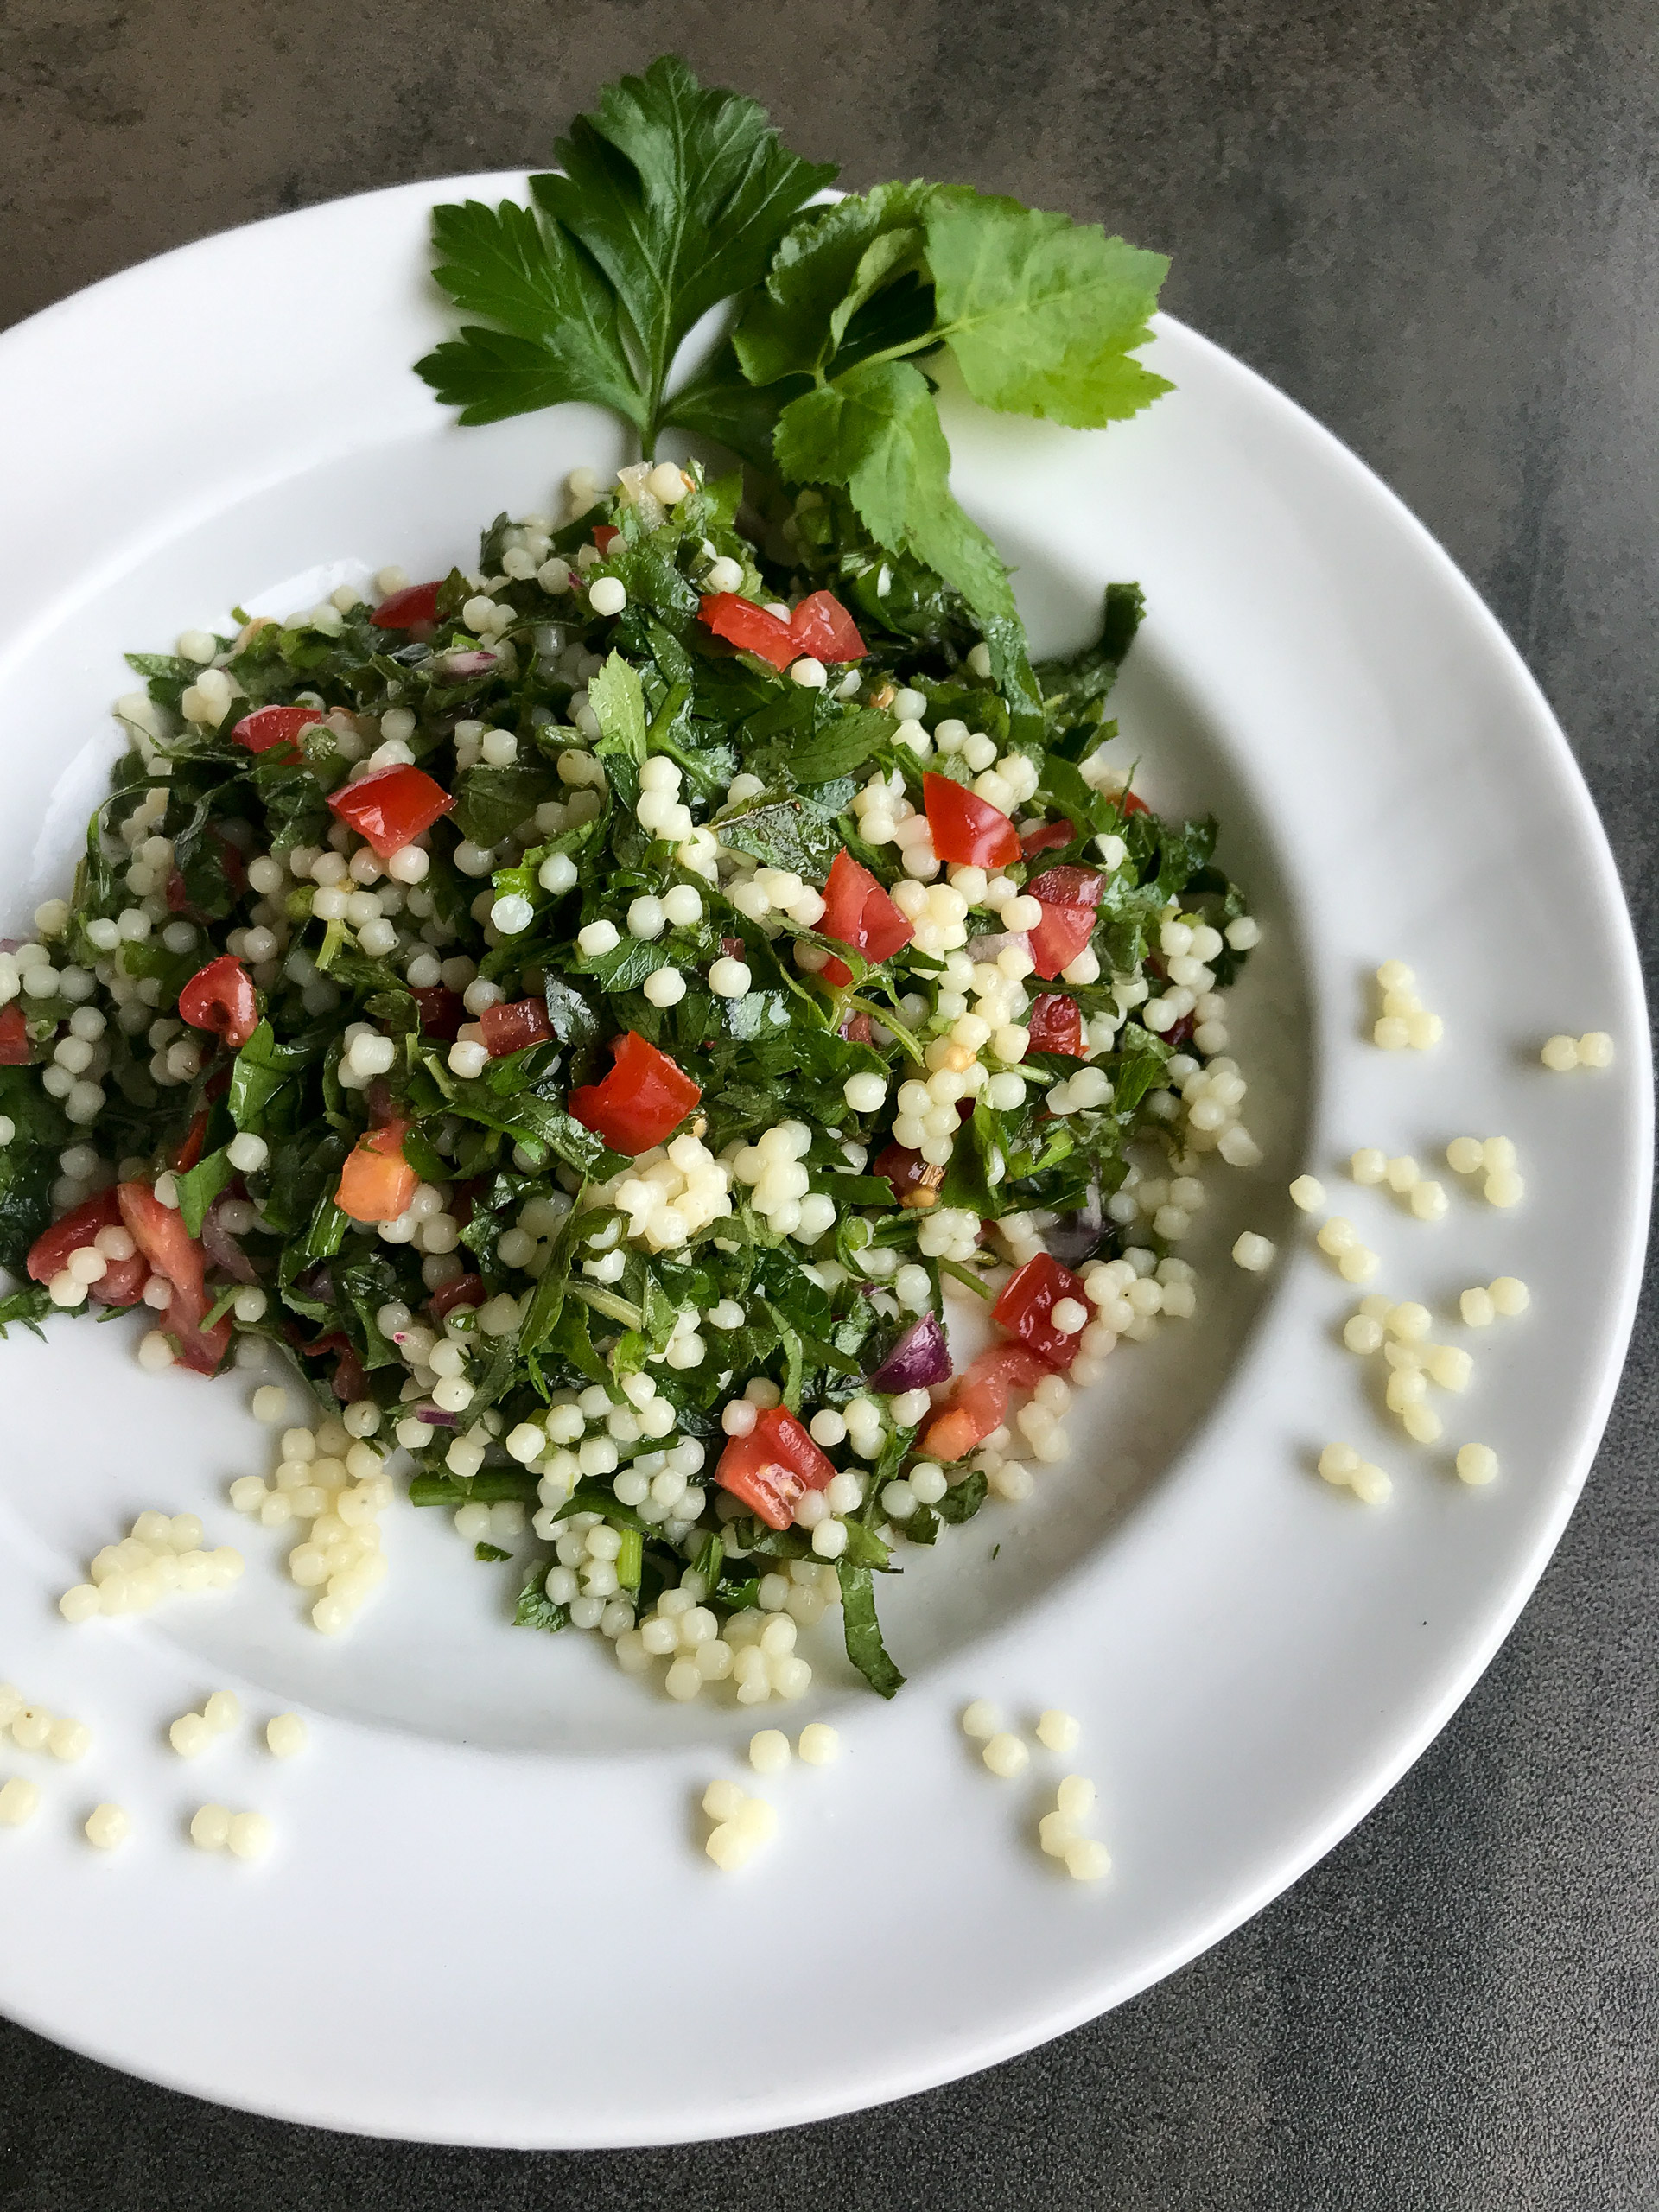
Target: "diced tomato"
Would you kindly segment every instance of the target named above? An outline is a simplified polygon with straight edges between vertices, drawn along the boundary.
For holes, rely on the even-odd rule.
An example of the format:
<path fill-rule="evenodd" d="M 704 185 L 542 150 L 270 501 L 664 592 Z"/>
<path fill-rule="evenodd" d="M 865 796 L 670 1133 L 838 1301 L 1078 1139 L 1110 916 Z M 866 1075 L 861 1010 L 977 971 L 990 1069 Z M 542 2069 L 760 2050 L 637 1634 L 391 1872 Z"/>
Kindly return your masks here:
<path fill-rule="evenodd" d="M 410 765 L 396 765 L 346 785 L 328 798 L 328 808 L 361 834 L 381 858 L 388 858 L 454 807 L 455 799 L 424 772 Z"/>
<path fill-rule="evenodd" d="M 468 1018 L 461 995 L 442 985 L 411 989 L 418 1007 L 423 1034 L 447 1042 L 454 1042 L 463 1022 Z"/>
<path fill-rule="evenodd" d="M 92 1300 L 111 1306 L 126 1307 L 140 1300 L 151 1271 L 143 1253 L 135 1253 L 129 1260 L 110 1260 L 104 1274 L 90 1287 Z"/>
<path fill-rule="evenodd" d="M 175 1151 L 173 1166 L 176 1172 L 187 1172 L 196 1166 L 200 1159 L 210 1116 L 209 1110 L 204 1107 L 194 1118 L 185 1137 Z"/>
<path fill-rule="evenodd" d="M 779 671 L 785 670 L 802 652 L 787 622 L 739 594 L 721 592 L 702 598 L 698 618 L 712 632 L 741 649 L 753 652 Z"/>
<path fill-rule="evenodd" d="M 1126 817 L 1140 813 L 1149 813 L 1151 810 L 1147 804 L 1132 791 L 1126 791 L 1119 796 L 1116 803 L 1121 813 Z"/>
<path fill-rule="evenodd" d="M 932 1421 L 923 1440 L 923 1449 L 934 1459 L 954 1460 L 963 1457 L 1005 1422 L 1011 1388 L 1033 1388 L 1050 1370 L 1022 1344 L 997 1345 L 979 1355 L 959 1379 L 947 1408 Z"/>
<path fill-rule="evenodd" d="M 1030 1051 L 1086 1058 L 1083 1039 L 1081 1012 L 1077 1001 L 1065 994 L 1041 993 L 1035 998 L 1027 1017 Z"/>
<path fill-rule="evenodd" d="M 868 650 L 849 612 L 831 593 L 822 589 L 805 597 L 794 610 L 788 627 L 798 653 L 813 657 L 826 664 L 849 663 L 867 656 Z"/>
<path fill-rule="evenodd" d="M 728 1440 L 715 1471 L 715 1480 L 772 1529 L 780 1530 L 791 1525 L 796 1503 L 807 1491 L 823 1491 L 836 1470 L 814 1442 L 801 1421 L 780 1405 L 760 1411 L 749 1434 Z"/>
<path fill-rule="evenodd" d="M 1071 823 L 1062 821 L 1044 823 L 1022 834 L 1020 840 L 1021 853 L 1027 861 L 1046 850 L 1062 848 L 1071 842 L 1076 833 Z"/>
<path fill-rule="evenodd" d="M 183 914 L 190 906 L 188 888 L 182 874 L 175 866 L 169 869 L 163 893 L 165 903 L 169 912 L 175 914 Z"/>
<path fill-rule="evenodd" d="M 1080 1335 L 1059 1331 L 1052 1319 L 1052 1308 L 1063 1300 L 1073 1300 L 1088 1313 L 1090 1309 L 1080 1279 L 1044 1251 L 1021 1267 L 1006 1286 L 992 1308 L 992 1318 L 1046 1366 L 1058 1371 L 1069 1367 L 1077 1353 Z"/>
<path fill-rule="evenodd" d="M 1096 907 L 1105 887 L 1105 877 L 1099 871 L 1075 865 L 1062 865 L 1046 869 L 1026 885 L 1026 893 L 1046 905 Z"/>
<path fill-rule="evenodd" d="M 481 1278 L 475 1274 L 467 1274 L 435 1291 L 428 1301 L 428 1306 L 434 1318 L 441 1320 L 451 1311 L 459 1306 L 478 1306 L 486 1303 L 488 1294 Z"/>
<path fill-rule="evenodd" d="M 925 1161 L 918 1154 L 894 1142 L 887 1145 L 876 1157 L 870 1173 L 888 1181 L 899 1205 L 912 1210 L 925 1210 L 937 1204 L 938 1190 L 944 1180 L 944 1169 Z"/>
<path fill-rule="evenodd" d="M 440 582 L 410 586 L 392 594 L 379 603 L 369 619 L 373 626 L 382 628 L 411 630 L 436 624 Z"/>
<path fill-rule="evenodd" d="M 479 1018 L 486 1047 L 492 1058 L 505 1056 L 550 1039 L 554 1033 L 546 1014 L 544 1001 L 532 997 L 514 1001 L 496 1003 L 486 1008 Z"/>
<path fill-rule="evenodd" d="M 234 741 L 252 753 L 260 754 L 277 746 L 295 742 L 302 730 L 324 720 L 321 710 L 310 707 L 274 705 L 258 709 L 242 718 L 230 733 Z"/>
<path fill-rule="evenodd" d="M 946 863 L 972 866 L 988 870 L 1017 863 L 1021 858 L 1020 841 L 1008 816 L 963 785 L 947 777 L 925 772 L 923 779 L 925 808 L 936 854 Z"/>
<path fill-rule="evenodd" d="M 843 847 L 832 863 L 823 892 L 826 908 L 818 925 L 822 933 L 861 952 L 869 962 L 880 963 L 910 942 L 914 928 L 870 872 L 856 862 Z M 844 963 L 832 957 L 822 973 L 837 988 L 851 980 L 851 972 Z"/>
<path fill-rule="evenodd" d="M 332 1381 L 333 1394 L 341 1403 L 352 1403 L 366 1398 L 369 1395 L 367 1378 L 360 1359 L 354 1347 L 347 1341 L 339 1353 Z"/>
<path fill-rule="evenodd" d="M 121 1225 L 122 1217 L 116 1190 L 112 1187 L 91 1197 L 55 1222 L 37 1238 L 29 1249 L 25 1264 L 28 1274 L 38 1283 L 48 1283 L 66 1266 L 72 1253 L 93 1243 L 100 1229 Z"/>
<path fill-rule="evenodd" d="M 408 1120 L 391 1120 L 360 1138 L 343 1165 L 334 1203 L 354 1220 L 374 1223 L 395 1221 L 406 1211 L 419 1185 L 419 1174 L 403 1157 L 402 1144 L 410 1126 Z"/>
<path fill-rule="evenodd" d="M 16 1065 L 28 1064 L 30 1057 L 30 1046 L 25 1017 L 21 1007 L 14 1002 L 0 1007 L 0 1065 Z"/>
<path fill-rule="evenodd" d="M 225 954 L 207 963 L 185 984 L 178 998 L 178 1014 L 187 1023 L 221 1035 L 233 1049 L 238 1049 L 251 1037 L 261 1017 L 252 980 L 240 961 Z"/>
<path fill-rule="evenodd" d="M 595 526 L 593 534 L 594 543 L 601 556 L 607 555 L 612 544 L 621 533 L 615 526 L 601 524 Z"/>
<path fill-rule="evenodd" d="M 701 1088 L 670 1058 L 632 1030 L 611 1043 L 615 1065 L 599 1084 L 577 1088 L 569 1095 L 569 1109 L 575 1119 L 599 1135 L 612 1150 L 632 1156 L 664 1141 L 700 1101 Z"/>
<path fill-rule="evenodd" d="M 852 1014 L 841 1026 L 839 1034 L 848 1041 L 862 1044 L 871 1044 L 874 1038 L 874 1025 L 868 1014 L 860 1012 Z"/>
<path fill-rule="evenodd" d="M 152 1269 L 171 1283 L 174 1294 L 167 1311 L 167 1327 L 179 1342 L 181 1363 L 195 1373 L 213 1374 L 220 1363 L 230 1342 L 232 1324 L 223 1318 L 207 1330 L 201 1325 L 208 1304 L 205 1287 L 206 1255 L 200 1244 L 190 1236 L 178 1211 L 162 1204 L 148 1184 L 134 1181 L 119 1185 L 116 1191 L 122 1219 Z"/>
<path fill-rule="evenodd" d="M 220 869 L 226 881 L 235 892 L 241 893 L 246 887 L 246 860 L 242 849 L 215 824 L 210 823 L 207 828 L 218 851 Z"/>

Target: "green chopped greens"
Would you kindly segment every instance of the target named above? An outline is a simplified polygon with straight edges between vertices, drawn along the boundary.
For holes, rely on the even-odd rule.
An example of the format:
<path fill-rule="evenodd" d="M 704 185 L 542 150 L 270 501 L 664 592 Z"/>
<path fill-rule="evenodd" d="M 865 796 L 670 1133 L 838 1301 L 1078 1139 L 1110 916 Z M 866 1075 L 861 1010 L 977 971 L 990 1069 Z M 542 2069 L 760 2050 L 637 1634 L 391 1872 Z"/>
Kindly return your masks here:
<path fill-rule="evenodd" d="M 753 101 L 702 86 L 671 57 L 604 92 L 522 207 L 437 208 L 435 277 L 468 321 L 416 367 L 466 423 L 580 399 L 621 416 L 645 455 L 607 486 L 578 471 L 562 515 L 497 516 L 469 567 L 375 615 L 409 581 L 392 572 L 286 622 L 245 620 L 130 661 L 143 686 L 118 709 L 130 739 L 68 899 L 37 916 L 41 940 L 0 957 L 0 1261 L 26 1280 L 0 1303 L 0 1325 L 145 1300 L 152 1351 L 211 1372 L 238 1336 L 264 1337 L 294 1361 L 367 1459 L 404 1450 L 413 1503 L 452 1509 L 480 1561 L 507 1560 L 525 1514 L 541 1543 L 512 1617 L 539 1630 L 600 1629 L 636 1674 L 666 1656 L 674 1695 L 729 1678 L 747 1702 L 798 1695 L 810 1675 L 785 1630 L 840 1605 L 849 1662 L 883 1697 L 902 1685 L 877 1618 L 874 1580 L 985 1507 L 1003 1465 L 995 1437 L 938 1429 L 925 1386 L 871 1380 L 950 1292 L 978 1309 L 1050 1236 L 1073 1267 L 1117 1261 L 1089 1290 L 1096 1330 L 1132 1325 L 1123 1287 L 1156 1267 L 1168 1287 L 1198 1160 L 1231 1126 L 1219 999 L 1254 931 L 1214 857 L 1214 823 L 1165 821 L 1129 795 L 1103 708 L 1143 613 L 1136 586 L 1109 586 L 1096 642 L 1033 670 L 1003 563 L 952 495 L 933 378 L 944 351 L 983 404 L 1089 427 L 1130 415 L 1166 387 L 1138 361 L 1165 264 L 1098 230 L 959 187 L 910 182 L 809 207 L 834 172 L 790 154 Z M 985 868 L 933 855 L 950 786 L 1002 845 Z M 385 817 L 430 779 L 442 810 L 369 846 L 362 785 L 377 776 Z M 671 425 L 724 444 L 747 474 L 654 460 Z M 732 335 L 677 386 L 677 355 L 695 323 L 725 302 Z M 246 995 L 232 1036 L 192 1011 L 209 967 Z M 797 649 L 809 601 L 846 626 Z M 1041 933 L 1084 912 L 1083 936 L 1051 960 Z M 1054 1322 L 1045 1360 L 1065 1367 L 1077 1332 Z M 866 936 L 875 907 L 901 925 L 896 946 Z M 277 741 L 245 719 L 297 706 Z M 1182 1091 L 1215 1109 L 1183 1125 Z M 716 600 L 752 626 L 716 630 Z"/>

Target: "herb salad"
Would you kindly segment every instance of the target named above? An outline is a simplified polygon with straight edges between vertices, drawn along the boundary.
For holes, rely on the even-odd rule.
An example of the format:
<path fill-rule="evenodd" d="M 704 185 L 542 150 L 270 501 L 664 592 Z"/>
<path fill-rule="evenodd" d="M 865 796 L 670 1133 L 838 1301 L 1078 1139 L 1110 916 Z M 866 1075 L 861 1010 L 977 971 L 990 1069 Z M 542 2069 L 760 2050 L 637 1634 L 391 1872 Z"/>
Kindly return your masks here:
<path fill-rule="evenodd" d="M 1065 1454 L 1058 1414 L 1117 1340 L 1193 1311 L 1192 1272 L 1175 1250 L 1201 1200 L 1204 1155 L 1251 1161 L 1221 999 L 1255 931 L 1213 856 L 1214 823 L 1162 821 L 1109 761 L 1105 701 L 1142 614 L 1133 584 L 1108 589 L 1097 640 L 1071 660 L 1033 665 L 1003 564 L 953 498 L 929 369 L 944 349 L 982 403 L 1083 426 L 1130 414 L 1165 387 L 1137 361 L 1163 264 L 1090 228 L 953 187 L 905 184 L 809 207 L 830 174 L 788 155 L 753 102 L 702 88 L 671 59 L 607 91 L 523 207 L 438 209 L 436 276 L 472 322 L 417 366 L 468 421 L 583 397 L 613 408 L 638 433 L 643 457 L 605 486 L 578 470 L 561 514 L 496 518 L 471 569 L 418 583 L 393 570 L 284 620 L 247 619 L 131 660 L 145 685 L 119 706 L 130 737 L 73 888 L 0 964 L 0 1259 L 26 1277 L 0 1320 L 146 1305 L 145 1362 L 214 1372 L 244 1338 L 280 1346 L 368 1455 L 401 1447 L 415 1503 L 452 1508 L 465 1535 L 537 1535 L 516 1618 L 538 1629 L 590 1628 L 681 1698 L 728 1679 L 746 1704 L 805 1688 L 792 1630 L 839 1604 L 850 1660 L 884 1695 L 903 1681 L 883 1642 L 874 1593 L 902 1551 L 1029 1484 L 1011 1437 L 1040 1460 Z M 943 1323 L 947 1295 L 983 1303 L 996 1341 L 957 1375 Z M 670 371 L 697 319 L 728 299 L 731 334 L 677 387 Z M 306 1573 L 323 1628 L 346 1618 L 315 1530 Z M 691 435 L 706 460 L 656 457 L 665 430 Z"/>

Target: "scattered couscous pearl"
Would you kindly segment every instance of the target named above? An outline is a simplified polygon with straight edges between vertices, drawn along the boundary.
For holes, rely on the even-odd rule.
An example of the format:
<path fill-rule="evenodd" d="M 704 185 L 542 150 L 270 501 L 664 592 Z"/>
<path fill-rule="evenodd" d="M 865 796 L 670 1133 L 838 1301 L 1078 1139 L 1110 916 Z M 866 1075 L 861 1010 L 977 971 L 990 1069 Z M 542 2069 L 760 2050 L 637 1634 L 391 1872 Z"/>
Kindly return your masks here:
<path fill-rule="evenodd" d="M 1511 1319 L 1527 1310 L 1530 1303 L 1530 1294 L 1525 1283 L 1513 1276 L 1502 1276 L 1494 1280 L 1488 1287 L 1488 1293 L 1497 1313 Z"/>
<path fill-rule="evenodd" d="M 1351 1155 L 1350 1162 L 1351 1177 L 1355 1182 L 1363 1185 L 1374 1185 L 1381 1183 L 1387 1175 L 1389 1164 L 1387 1155 L 1378 1147 L 1362 1147 Z"/>
<path fill-rule="evenodd" d="M 1357 1283 L 1371 1281 L 1380 1269 L 1379 1256 L 1374 1251 L 1357 1243 L 1343 1252 L 1338 1262 L 1338 1270 L 1344 1281 Z"/>
<path fill-rule="evenodd" d="M 1326 1193 L 1324 1185 L 1313 1175 L 1304 1173 L 1294 1179 L 1289 1185 L 1289 1195 L 1298 1208 L 1305 1212 L 1316 1211 L 1326 1204 Z"/>
<path fill-rule="evenodd" d="M 226 1691 L 218 1691 L 209 1695 L 202 1709 L 203 1717 L 215 1733 L 223 1733 L 234 1726 L 240 1717 L 240 1703 L 235 1694 Z"/>
<path fill-rule="evenodd" d="M 1450 1141 L 1446 1147 L 1446 1156 L 1447 1163 L 1455 1173 L 1466 1176 L 1476 1172 L 1483 1166 L 1484 1148 L 1481 1141 L 1470 1137 L 1459 1137 Z"/>
<path fill-rule="evenodd" d="M 1045 1747 L 1057 1753 L 1067 1754 L 1076 1748 L 1081 1734 L 1080 1724 L 1076 1717 L 1060 1709 L 1047 1709 L 1043 1712 L 1038 1721 L 1035 1732 Z"/>
<path fill-rule="evenodd" d="M 1549 1038 L 1541 1047 L 1541 1058 L 1546 1067 L 1554 1071 L 1568 1071 L 1577 1068 L 1580 1063 L 1579 1041 L 1569 1034 L 1557 1034 Z"/>
<path fill-rule="evenodd" d="M 1043 1815 L 1039 1823 L 1039 1847 L 1046 1855 L 1064 1859 L 1068 1849 L 1077 1839 L 1075 1826 L 1068 1818 L 1057 1809 Z"/>
<path fill-rule="evenodd" d="M 982 1755 L 983 1763 L 988 1770 L 1001 1778 L 1013 1778 L 1024 1770 L 1029 1761 L 1029 1751 L 1021 1739 L 1010 1732 L 1003 1732 L 992 1736 L 985 1745 Z"/>
<path fill-rule="evenodd" d="M 1001 1717 L 997 1707 L 988 1700 L 977 1700 L 971 1702 L 962 1713 L 960 1725 L 963 1733 L 972 1739 L 985 1739 L 993 1737 L 998 1730 Z"/>
<path fill-rule="evenodd" d="M 1385 1325 L 1389 1334 L 1403 1342 L 1416 1342 L 1427 1337 L 1432 1322 L 1428 1309 L 1419 1302 L 1408 1300 L 1399 1302 L 1390 1307 Z"/>
<path fill-rule="evenodd" d="M 114 1849 L 125 1840 L 130 1832 L 130 1820 L 127 1810 L 119 1804 L 105 1802 L 97 1806 L 86 1821 L 84 1830 L 88 1840 L 96 1847 L 102 1850 Z"/>
<path fill-rule="evenodd" d="M 1090 1838 L 1075 1838 L 1064 1851 L 1064 1861 L 1068 1873 L 1075 1881 L 1088 1882 L 1102 1879 L 1110 1870 L 1111 1859 L 1106 1847 L 1097 1840 Z"/>
<path fill-rule="evenodd" d="M 1057 1810 L 1065 1817 L 1074 1821 L 1086 1818 L 1094 1807 L 1098 1794 L 1093 1780 L 1080 1776 L 1071 1775 L 1064 1777 L 1058 1787 L 1056 1801 Z"/>
<path fill-rule="evenodd" d="M 1409 1202 L 1412 1212 L 1418 1218 L 1427 1221 L 1437 1220 L 1443 1217 L 1447 1211 L 1448 1202 L 1444 1186 L 1435 1180 L 1424 1179 L 1415 1183 L 1409 1192 Z"/>
<path fill-rule="evenodd" d="M 1322 1224 L 1316 1236 L 1316 1241 L 1320 1249 L 1328 1255 L 1336 1258 L 1357 1245 L 1359 1240 L 1352 1224 L 1342 1216 L 1332 1216 Z"/>
<path fill-rule="evenodd" d="M 274 1840 L 274 1829 L 268 1817 L 256 1811 L 237 1814 L 230 1820 L 226 1840 L 231 1854 L 246 1861 L 263 1858 L 269 1851 Z"/>
<path fill-rule="evenodd" d="M 1578 1063 L 1584 1067 L 1597 1070 L 1605 1069 L 1611 1065 L 1614 1055 L 1613 1040 L 1609 1033 L 1599 1032 L 1584 1033 L 1577 1040 Z"/>
<path fill-rule="evenodd" d="M 1317 1465 L 1319 1475 L 1332 1486 L 1350 1488 L 1365 1503 L 1382 1503 L 1389 1497 L 1392 1486 L 1384 1471 L 1364 1460 L 1352 1446 L 1344 1443 L 1331 1443 L 1323 1449 Z"/>
<path fill-rule="evenodd" d="M 798 1755 L 804 1763 L 817 1766 L 823 1766 L 834 1763 L 839 1756 L 840 1740 L 838 1731 L 826 1723 L 811 1723 L 802 1730 L 797 1745 Z"/>
<path fill-rule="evenodd" d="M 1468 1443 L 1460 1447 L 1456 1456 L 1456 1470 L 1461 1480 L 1471 1486 L 1483 1486 L 1493 1480 L 1498 1471 L 1498 1457 L 1491 1446 L 1478 1443 Z"/>
<path fill-rule="evenodd" d="M 756 1771 L 771 1774 L 780 1771 L 789 1764 L 791 1754 L 788 1738 L 780 1729 L 766 1729 L 759 1732 L 750 1738 L 747 1758 Z"/>
<path fill-rule="evenodd" d="M 41 1794 L 39 1785 L 33 1781 L 21 1777 L 13 1777 L 0 1786 L 0 1827 L 20 1827 L 31 1818 L 38 1808 Z"/>
<path fill-rule="evenodd" d="M 169 1740 L 175 1751 L 181 1758 L 194 1758 L 201 1755 L 212 1743 L 216 1732 L 200 1713 L 191 1712 L 176 1718 L 168 1729 Z"/>
<path fill-rule="evenodd" d="M 627 591 L 620 579 L 606 576 L 596 580 L 589 588 L 588 594 L 590 607 L 596 614 L 606 617 L 616 617 L 623 612 L 627 603 Z"/>
<path fill-rule="evenodd" d="M 200 1806 L 193 1816 L 189 1827 L 190 1840 L 200 1850 L 213 1851 L 223 1849 L 228 1842 L 232 1816 L 226 1807 L 210 1802 Z"/>
<path fill-rule="evenodd" d="M 747 1801 L 747 1794 L 738 1783 L 721 1777 L 710 1782 L 704 1792 L 702 1801 L 702 1809 L 712 1819 L 721 1821 L 734 1821 Z"/>
<path fill-rule="evenodd" d="M 92 1744 L 92 1732 L 86 1723 L 68 1717 L 59 1717 L 53 1721 L 48 1734 L 46 1748 L 60 1761 L 72 1763 L 83 1758 Z"/>
<path fill-rule="evenodd" d="M 1523 1179 L 1510 1169 L 1501 1169 L 1487 1174 L 1483 1187 L 1483 1193 L 1488 1203 L 1502 1209 L 1508 1209 L 1519 1203 L 1524 1193 Z"/>
<path fill-rule="evenodd" d="M 271 1425 L 286 1421 L 288 1413 L 287 1392 L 280 1385 L 268 1384 L 257 1389 L 252 1395 L 251 1407 L 254 1418 L 260 1422 Z"/>
<path fill-rule="evenodd" d="M 1254 1232 L 1245 1231 L 1240 1235 L 1233 1245 L 1231 1256 L 1237 1266 L 1249 1272 L 1263 1272 L 1271 1265 L 1276 1255 L 1276 1247 L 1270 1240 Z"/>
<path fill-rule="evenodd" d="M 1474 1287 L 1462 1292 L 1459 1301 L 1461 1317 L 1467 1326 L 1484 1328 L 1491 1325 L 1497 1313 L 1496 1304 L 1488 1289 L 1482 1287 Z"/>
<path fill-rule="evenodd" d="M 287 1713 L 275 1716 L 268 1721 L 265 1732 L 268 1748 L 272 1755 L 279 1758 L 289 1758 L 303 1751 L 308 1745 L 308 1733 L 305 1721 L 297 1713 Z"/>
<path fill-rule="evenodd" d="M 1344 1343 L 1350 1351 L 1362 1357 L 1372 1356 L 1380 1349 L 1383 1341 L 1383 1325 L 1374 1317 L 1363 1313 L 1357 1313 L 1350 1318 L 1344 1329 Z"/>
<path fill-rule="evenodd" d="M 1426 1404 L 1419 1402 L 1406 1405 L 1402 1414 L 1402 1425 L 1414 1441 L 1426 1444 L 1437 1441 L 1443 1430 L 1443 1424 L 1439 1414 Z"/>

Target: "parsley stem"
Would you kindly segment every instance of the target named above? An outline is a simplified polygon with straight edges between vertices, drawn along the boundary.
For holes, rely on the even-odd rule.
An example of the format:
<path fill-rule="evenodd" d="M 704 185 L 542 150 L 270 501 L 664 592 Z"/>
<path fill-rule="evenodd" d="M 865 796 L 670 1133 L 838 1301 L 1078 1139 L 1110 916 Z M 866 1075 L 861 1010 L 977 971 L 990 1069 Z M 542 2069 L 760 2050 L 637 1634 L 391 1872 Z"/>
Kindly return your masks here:
<path fill-rule="evenodd" d="M 893 1035 L 908 1056 L 920 1065 L 925 1060 L 924 1050 L 912 1032 L 895 1018 L 892 1011 L 884 1009 L 852 994 L 845 1002 L 853 1010 L 865 1014 L 873 1020 L 879 1023 Z"/>

